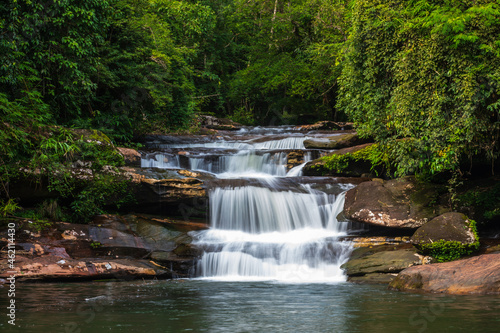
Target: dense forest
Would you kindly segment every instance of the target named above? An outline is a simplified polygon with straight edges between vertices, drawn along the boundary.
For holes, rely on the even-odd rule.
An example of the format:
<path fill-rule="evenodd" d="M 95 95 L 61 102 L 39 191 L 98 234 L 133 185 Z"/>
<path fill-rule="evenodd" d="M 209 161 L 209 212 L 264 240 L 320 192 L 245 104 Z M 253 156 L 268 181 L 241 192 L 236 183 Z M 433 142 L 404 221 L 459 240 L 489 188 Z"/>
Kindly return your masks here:
<path fill-rule="evenodd" d="M 378 144 L 374 158 L 391 159 L 397 175 L 449 173 L 463 175 L 465 162 L 473 158 L 489 161 L 493 173 L 500 148 L 500 5 L 498 0 L 412 0 L 406 1 L 352 0 L 7 0 L 0 3 L 0 132 L 0 180 L 2 184 L 3 210 L 10 203 L 7 186 L 21 163 L 53 174 L 73 154 L 83 154 L 85 145 L 67 131 L 72 128 L 101 130 L 115 143 L 131 145 L 141 134 L 196 130 L 196 115 L 203 114 L 226 117 L 243 124 L 258 125 L 296 124 L 321 120 L 353 121 L 360 135 L 373 138 Z M 113 164 L 113 157 L 102 155 L 102 164 Z"/>

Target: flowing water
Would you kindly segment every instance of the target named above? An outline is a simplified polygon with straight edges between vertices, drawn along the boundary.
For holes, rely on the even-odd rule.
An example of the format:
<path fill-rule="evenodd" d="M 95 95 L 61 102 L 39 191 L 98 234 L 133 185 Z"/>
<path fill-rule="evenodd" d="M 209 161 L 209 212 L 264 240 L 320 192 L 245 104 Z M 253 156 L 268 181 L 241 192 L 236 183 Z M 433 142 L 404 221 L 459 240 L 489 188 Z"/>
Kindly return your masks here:
<path fill-rule="evenodd" d="M 291 151 L 304 152 L 304 162 L 319 156 L 324 152 L 304 150 L 304 135 L 296 133 L 290 128 L 256 128 L 245 129 L 216 140 L 171 138 L 150 143 L 153 148 L 142 161 L 142 167 L 183 168 L 211 173 L 217 178 L 209 184 L 210 229 L 192 234 L 197 245 L 206 251 L 196 269 L 196 277 L 188 280 L 27 284 L 18 284 L 16 292 L 16 328 L 9 325 L 5 316 L 0 322 L 1 332 L 93 332 L 358 332 L 420 332 L 497 332 L 500 325 L 500 299 L 496 296 L 472 296 L 420 295 L 388 291 L 385 287 L 348 284 L 340 266 L 349 256 L 352 246 L 341 238 L 356 227 L 338 217 L 342 209 L 345 191 L 355 185 L 319 177 L 301 177 L 303 163 L 290 169 L 287 159 Z M 0 309 L 7 306 L 6 290 L 0 289 Z M 322 137 L 316 133 L 307 133 L 308 137 Z"/>
<path fill-rule="evenodd" d="M 259 127 L 257 133 L 249 131 L 219 139 L 215 142 L 161 143 L 154 145 L 159 150 L 147 155 L 142 162 L 142 167 L 173 168 L 185 168 L 213 173 L 218 179 L 230 179 L 224 182 L 215 182 L 209 186 L 210 220 L 210 230 L 192 234 L 196 245 L 206 251 L 198 265 L 196 275 L 202 279 L 232 281 L 273 281 L 303 283 L 337 283 L 346 280 L 340 267 L 347 259 L 351 250 L 350 243 L 338 240 L 347 233 L 348 222 L 336 220 L 343 208 L 344 192 L 353 185 L 347 184 L 327 184 L 320 189 L 314 181 L 306 183 L 300 179 L 302 166 L 314 156 L 318 156 L 322 152 L 305 150 L 304 141 L 314 136 L 276 128 L 267 129 L 271 134 Z M 291 152 L 298 154 L 301 158 L 301 164 L 291 168 L 288 164 L 288 157 Z"/>

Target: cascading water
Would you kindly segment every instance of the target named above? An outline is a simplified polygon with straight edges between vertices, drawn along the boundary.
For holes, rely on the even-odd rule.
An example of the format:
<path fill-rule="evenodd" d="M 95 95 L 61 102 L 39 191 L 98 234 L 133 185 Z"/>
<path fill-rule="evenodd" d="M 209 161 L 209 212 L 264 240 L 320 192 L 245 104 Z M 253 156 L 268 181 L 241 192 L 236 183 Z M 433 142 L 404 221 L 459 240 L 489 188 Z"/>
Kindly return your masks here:
<path fill-rule="evenodd" d="M 196 274 L 199 278 L 236 281 L 249 280 L 261 280 L 286 282 L 327 283 L 344 281 L 345 277 L 339 266 L 347 260 L 352 245 L 339 239 L 346 234 L 348 222 L 338 221 L 337 217 L 343 208 L 344 192 L 350 185 L 335 185 L 317 186 L 314 180 L 304 183 L 300 179 L 305 163 L 319 154 L 304 149 L 305 136 L 268 137 L 264 128 L 259 128 L 257 138 L 247 139 L 252 130 L 241 131 L 235 135 L 247 135 L 242 140 L 195 143 L 182 145 L 178 143 L 165 145 L 163 152 L 149 155 L 141 161 L 144 167 L 182 168 L 213 173 L 219 178 L 209 190 L 210 218 L 210 229 L 191 233 L 195 244 L 205 252 L 199 261 Z M 287 159 L 290 150 L 302 150 L 304 163 L 288 170 Z"/>
<path fill-rule="evenodd" d="M 337 216 L 343 209 L 344 191 L 335 195 L 312 189 L 310 185 L 302 185 L 297 189 L 285 191 L 277 190 L 281 182 L 277 179 L 270 182 L 262 182 L 262 186 L 250 186 L 215 188 L 210 191 L 210 211 L 211 229 L 194 234 L 197 245 L 206 251 L 198 265 L 198 275 L 207 279 L 239 281 L 246 280 L 268 280 L 298 283 L 302 282 L 311 283 L 317 282 L 326 283 L 345 281 L 345 277 L 339 266 L 347 260 L 351 250 L 350 243 L 339 241 L 339 237 L 346 234 L 347 223 L 338 221 Z M 346 190 L 345 186 L 337 190 Z"/>
<path fill-rule="evenodd" d="M 220 280 L 272 280 L 284 282 L 337 282 L 346 280 L 339 266 L 347 259 L 351 249 L 349 243 L 338 241 L 339 236 L 345 235 L 346 222 L 338 222 L 336 216 L 342 211 L 344 194 L 333 195 L 311 190 L 303 192 L 279 191 L 263 187 L 248 186 L 235 188 L 216 188 L 210 193 L 211 215 L 211 229 L 198 233 L 196 244 L 206 250 L 198 265 L 199 275 L 206 278 Z"/>

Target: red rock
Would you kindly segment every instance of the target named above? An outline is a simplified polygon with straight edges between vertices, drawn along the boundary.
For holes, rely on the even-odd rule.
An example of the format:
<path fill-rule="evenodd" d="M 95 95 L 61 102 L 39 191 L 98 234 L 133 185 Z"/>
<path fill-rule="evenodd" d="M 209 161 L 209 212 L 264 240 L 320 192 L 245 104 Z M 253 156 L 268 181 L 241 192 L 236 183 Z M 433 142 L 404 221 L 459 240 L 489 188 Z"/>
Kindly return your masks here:
<path fill-rule="evenodd" d="M 404 270 L 391 282 L 390 288 L 402 291 L 417 291 L 438 293 L 459 294 L 500 294 L 500 254 L 486 254 L 478 256 L 450 262 L 411 267 Z"/>
<path fill-rule="evenodd" d="M 121 153 L 124 158 L 126 166 L 127 165 L 136 166 L 140 166 L 141 164 L 141 154 L 137 151 L 133 149 L 127 148 L 117 147 L 118 151 Z"/>
<path fill-rule="evenodd" d="M 158 268 L 153 264 L 146 260 L 140 260 L 118 259 L 111 260 L 105 259 L 62 259 L 58 256 L 47 255 L 43 256 L 30 258 L 23 256 L 17 256 L 14 270 L 16 277 L 16 281 L 34 281 L 41 280 L 45 281 L 56 280 L 88 280 L 108 278 L 110 279 L 131 278 L 140 278 L 165 276 L 170 277 L 171 272 Z M 0 262 L 1 271 L 0 278 L 6 278 L 10 276 L 12 270 L 6 270 L 7 260 L 3 258 Z"/>

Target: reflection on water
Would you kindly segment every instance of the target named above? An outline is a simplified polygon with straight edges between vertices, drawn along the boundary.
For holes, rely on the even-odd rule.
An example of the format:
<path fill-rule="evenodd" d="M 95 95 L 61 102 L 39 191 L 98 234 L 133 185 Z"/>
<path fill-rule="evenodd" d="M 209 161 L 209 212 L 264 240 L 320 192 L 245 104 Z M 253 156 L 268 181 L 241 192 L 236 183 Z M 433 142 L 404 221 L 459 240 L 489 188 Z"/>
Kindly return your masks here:
<path fill-rule="evenodd" d="M 236 282 L 213 282 L 188 280 L 182 281 L 99 282 L 66 284 L 19 284 L 16 293 L 16 322 L 19 327 L 13 329 L 7 322 L 4 310 L 0 328 L 2 332 L 161 332 L 391 332 L 497 332 L 500 324 L 500 299 L 496 296 L 455 296 L 410 294 L 388 291 L 384 287 L 362 286 L 344 283 L 338 284 L 279 284 L 259 282 L 240 283 Z M 0 292 L 0 308 L 5 309 L 7 304 L 4 287 Z"/>

